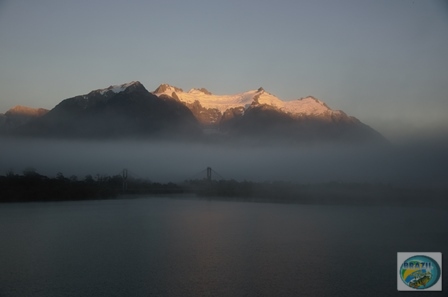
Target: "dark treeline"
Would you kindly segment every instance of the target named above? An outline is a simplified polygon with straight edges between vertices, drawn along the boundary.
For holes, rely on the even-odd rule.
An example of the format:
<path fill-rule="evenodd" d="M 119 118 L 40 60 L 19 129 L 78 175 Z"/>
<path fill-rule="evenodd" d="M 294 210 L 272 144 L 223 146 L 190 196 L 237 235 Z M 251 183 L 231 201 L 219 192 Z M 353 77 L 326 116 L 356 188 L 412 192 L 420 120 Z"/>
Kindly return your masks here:
<path fill-rule="evenodd" d="M 0 176 L 0 202 L 55 201 L 106 199 L 114 198 L 121 194 L 171 194 L 188 193 L 195 194 L 199 197 L 205 197 L 211 199 L 265 202 L 316 204 L 393 205 L 413 206 L 420 205 L 447 205 L 448 189 L 400 188 L 389 184 L 351 183 L 334 182 L 314 184 L 301 184 L 281 181 L 273 182 L 259 182 L 228 180 L 188 180 L 180 185 L 172 183 L 162 184 L 140 179 L 129 178 L 124 182 L 122 175 L 108 176 L 94 176 L 88 175 L 81 179 L 76 176 L 66 177 L 60 172 L 53 178 L 39 174 L 33 169 L 26 169 L 21 175 L 9 172 L 4 176 Z"/>
<path fill-rule="evenodd" d="M 4 176 L 0 176 L 0 202 L 20 202 L 43 201 L 58 201 L 81 200 L 106 199 L 117 197 L 120 193 L 133 194 L 149 194 L 182 193 L 183 189 L 179 186 L 172 183 L 164 184 L 151 182 L 147 180 L 135 179 L 127 179 L 125 189 L 124 189 L 122 176 L 118 175 L 112 176 L 102 176 L 98 175 L 94 178 L 90 174 L 79 180 L 77 176 L 65 177 L 62 173 L 58 173 L 56 177 L 52 178 L 39 174 L 33 169 L 27 169 L 20 175 L 9 172 Z"/>

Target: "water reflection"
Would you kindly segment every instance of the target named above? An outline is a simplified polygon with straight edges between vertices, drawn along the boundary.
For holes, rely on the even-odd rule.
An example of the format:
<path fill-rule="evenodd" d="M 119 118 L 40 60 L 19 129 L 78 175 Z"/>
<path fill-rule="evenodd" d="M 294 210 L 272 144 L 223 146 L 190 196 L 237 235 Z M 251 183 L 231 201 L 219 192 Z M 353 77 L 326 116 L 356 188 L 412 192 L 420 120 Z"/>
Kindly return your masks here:
<path fill-rule="evenodd" d="M 422 211 L 412 208 L 403 208 L 291 205 L 150 198 L 146 199 L 30 204 L 7 204 L 0 207 L 0 236 L 5 239 L 0 248 L 0 278 L 3 283 L 0 290 L 0 296 L 212 296 L 396 296 L 396 252 L 414 250 L 448 252 L 448 217 L 446 211 L 428 208 L 434 228 L 430 230 L 415 223 L 412 229 L 407 228 L 415 218 L 415 211 Z M 417 236 L 425 240 L 408 241 Z"/>

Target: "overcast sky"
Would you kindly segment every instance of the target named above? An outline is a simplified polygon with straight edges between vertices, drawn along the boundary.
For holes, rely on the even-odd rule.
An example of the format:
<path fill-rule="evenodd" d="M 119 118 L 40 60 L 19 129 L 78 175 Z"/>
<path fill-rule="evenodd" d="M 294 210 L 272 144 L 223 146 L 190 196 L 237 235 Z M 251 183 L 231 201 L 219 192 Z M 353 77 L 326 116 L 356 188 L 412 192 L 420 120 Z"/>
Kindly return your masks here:
<path fill-rule="evenodd" d="M 334 109 L 340 109 L 358 118 L 389 137 L 399 134 L 426 133 L 430 130 L 448 132 L 448 6 L 445 0 L 300 1 L 230 0 L 223 1 L 201 0 L 120 1 L 112 0 L 83 0 L 71 1 L 49 0 L 0 0 L 0 113 L 16 105 L 52 108 L 63 99 L 86 93 L 92 90 L 135 80 L 141 81 L 150 92 L 163 82 L 187 89 L 203 86 L 216 95 L 242 92 L 260 87 L 284 100 L 291 100 L 310 95 L 317 97 Z"/>

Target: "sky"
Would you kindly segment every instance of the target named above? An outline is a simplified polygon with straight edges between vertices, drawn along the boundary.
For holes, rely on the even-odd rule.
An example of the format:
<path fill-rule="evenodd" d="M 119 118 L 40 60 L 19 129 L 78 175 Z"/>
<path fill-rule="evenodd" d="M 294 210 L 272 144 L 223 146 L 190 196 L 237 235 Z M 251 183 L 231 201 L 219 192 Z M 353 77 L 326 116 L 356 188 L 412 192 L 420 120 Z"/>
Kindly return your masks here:
<path fill-rule="evenodd" d="M 292 100 L 310 95 L 319 98 L 332 108 L 342 110 L 374 128 L 389 138 L 438 133 L 448 134 L 448 0 L 371 0 L 362 1 L 234 0 L 218 1 L 206 0 L 171 0 L 149 1 L 85 0 L 71 1 L 49 0 L 0 0 L 0 114 L 17 105 L 51 109 L 64 99 L 113 85 L 138 80 L 151 92 L 163 82 L 185 89 L 205 87 L 214 94 L 233 94 L 261 87 L 283 100 Z"/>

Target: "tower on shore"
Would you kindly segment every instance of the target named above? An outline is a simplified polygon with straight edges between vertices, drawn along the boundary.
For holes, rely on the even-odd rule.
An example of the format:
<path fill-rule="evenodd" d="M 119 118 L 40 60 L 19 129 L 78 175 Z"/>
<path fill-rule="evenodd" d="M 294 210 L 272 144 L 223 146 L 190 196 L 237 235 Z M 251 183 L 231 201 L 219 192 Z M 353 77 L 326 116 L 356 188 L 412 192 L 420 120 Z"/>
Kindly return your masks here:
<path fill-rule="evenodd" d="M 207 167 L 207 180 L 210 181 L 211 181 L 212 177 L 212 171 L 211 167 Z"/>
<path fill-rule="evenodd" d="M 127 169 L 123 169 L 122 175 L 123 179 L 123 191 L 126 191 L 127 189 L 127 183 L 128 171 Z"/>

